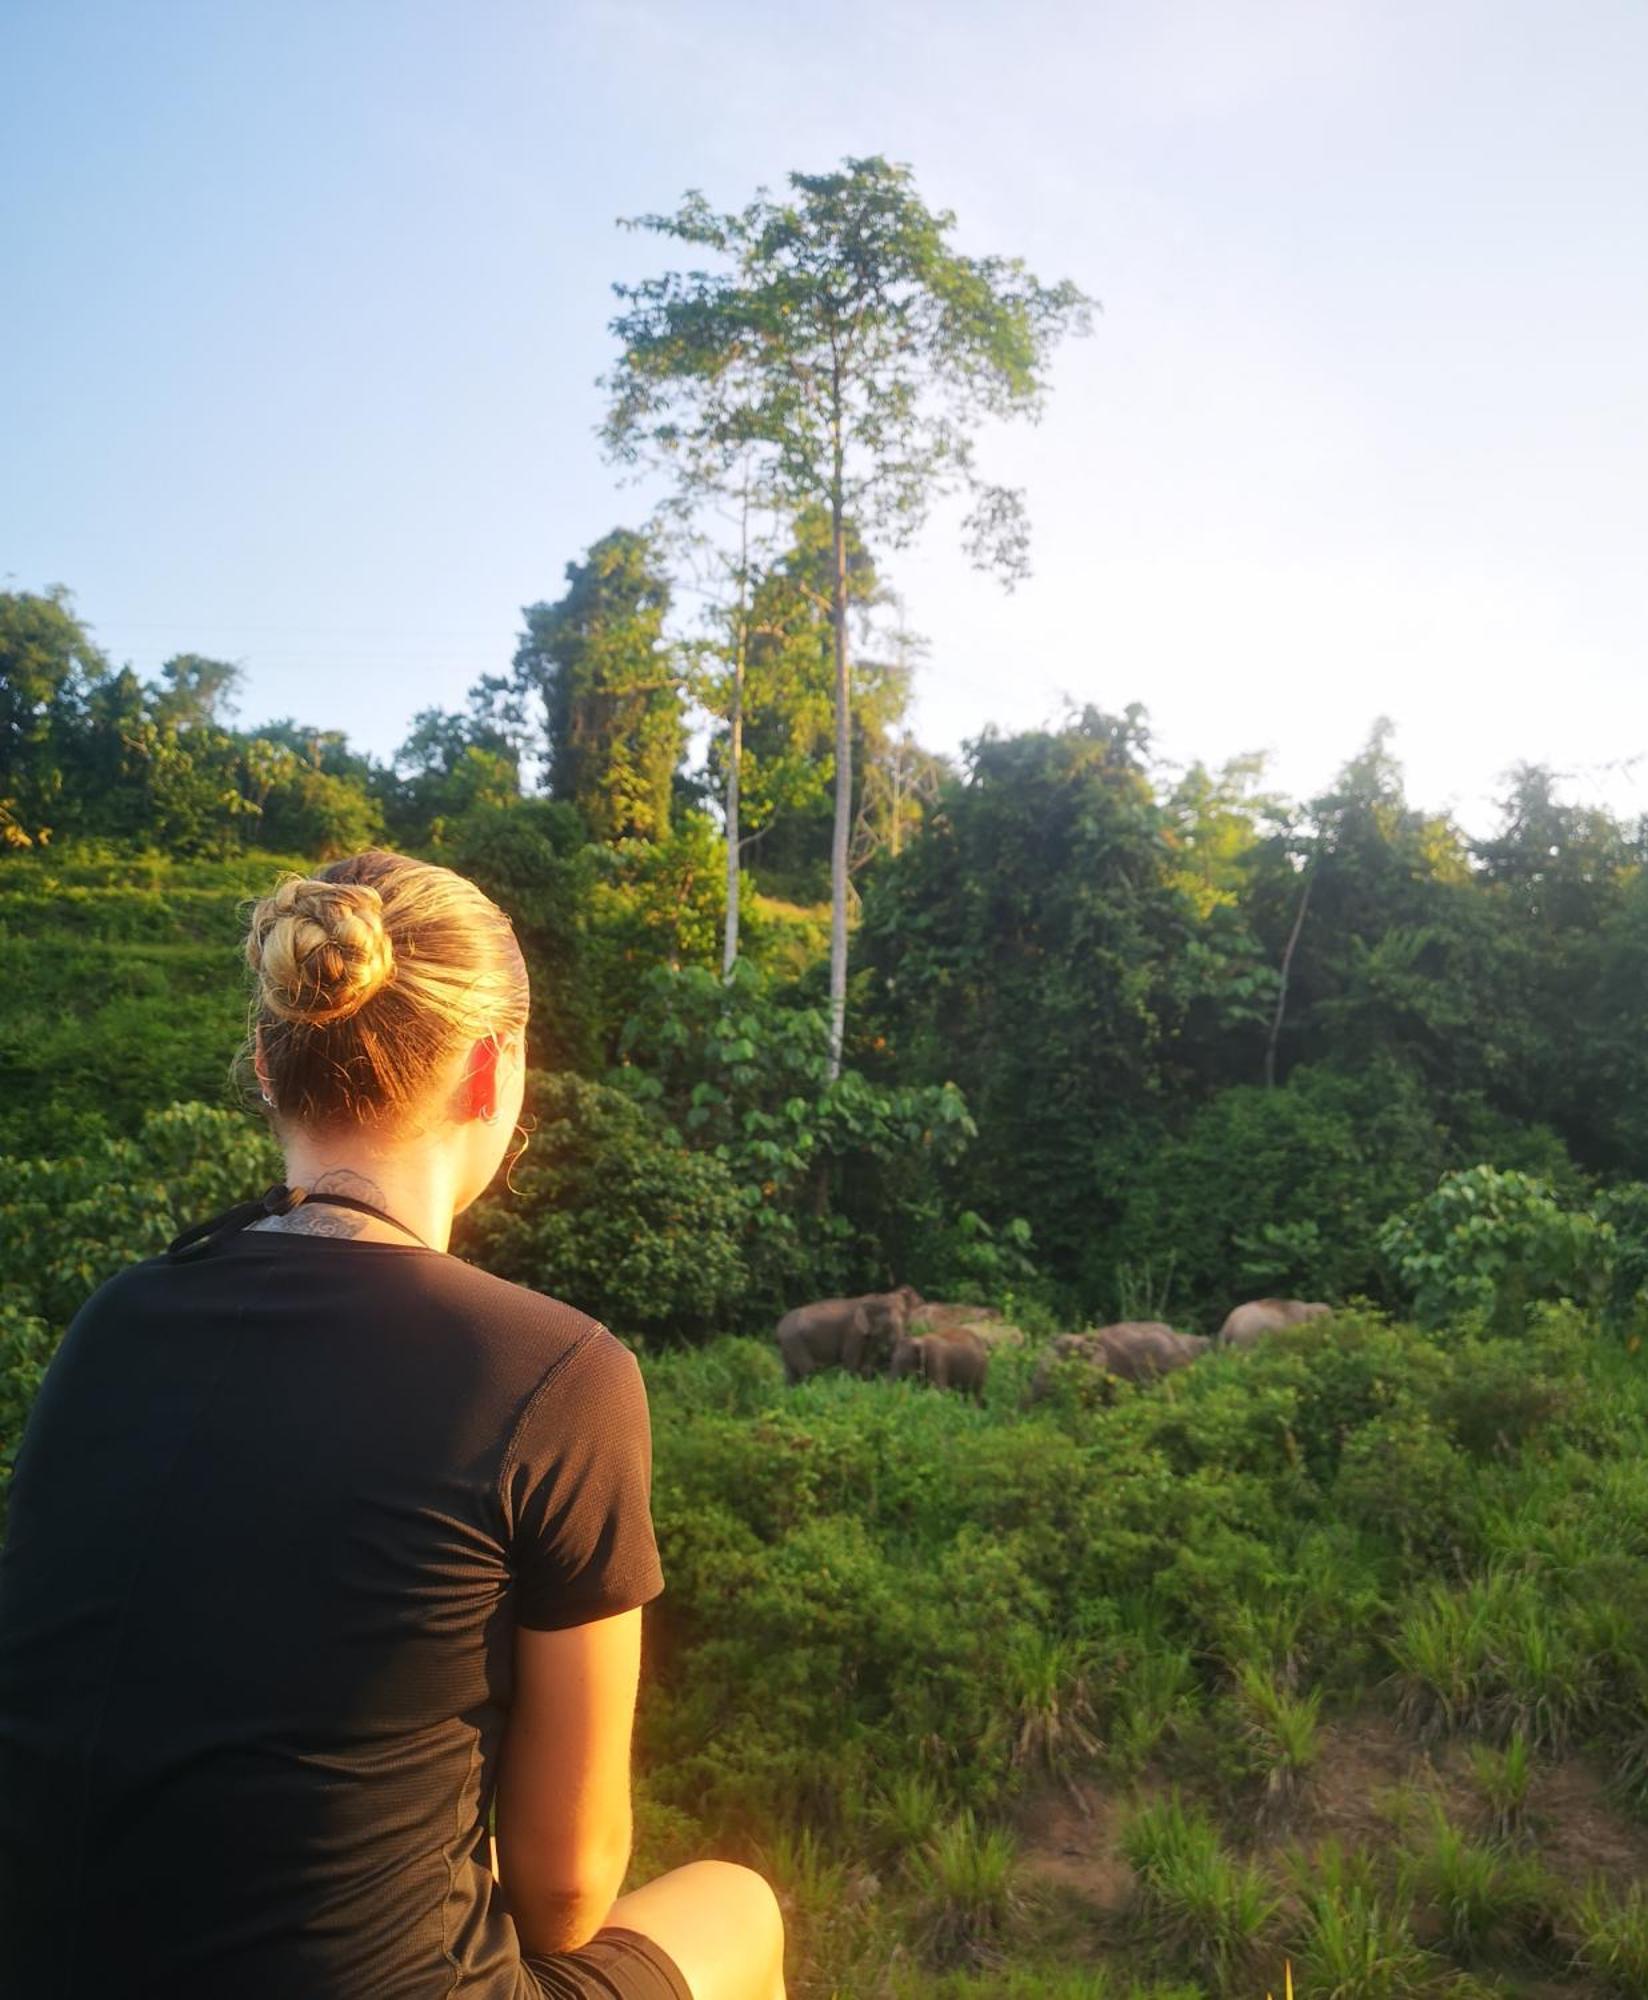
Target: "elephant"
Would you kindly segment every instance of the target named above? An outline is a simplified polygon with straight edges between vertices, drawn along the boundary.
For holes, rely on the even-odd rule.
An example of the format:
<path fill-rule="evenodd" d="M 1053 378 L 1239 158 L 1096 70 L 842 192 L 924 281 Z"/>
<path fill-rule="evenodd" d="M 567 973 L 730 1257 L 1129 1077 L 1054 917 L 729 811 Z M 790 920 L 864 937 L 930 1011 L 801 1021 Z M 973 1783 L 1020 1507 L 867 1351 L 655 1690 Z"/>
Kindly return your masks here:
<path fill-rule="evenodd" d="M 1095 1370 L 1139 1384 L 1186 1366 L 1208 1351 L 1212 1343 L 1202 1336 L 1180 1334 L 1163 1322 L 1129 1321 L 1112 1324 L 1092 1331 L 1057 1336 L 1041 1359 L 1031 1385 L 1030 1400 L 1038 1400 L 1048 1392 L 1058 1365 L 1067 1360 L 1082 1360 Z"/>
<path fill-rule="evenodd" d="M 922 1306 L 920 1295 L 910 1286 L 902 1286 L 891 1292 L 815 1302 L 790 1310 L 779 1321 L 774 1334 L 784 1363 L 787 1384 L 793 1385 L 821 1370 L 839 1365 L 854 1373 L 871 1372 L 888 1361 L 894 1343 L 905 1334 L 912 1314 Z"/>
<path fill-rule="evenodd" d="M 1264 1335 L 1285 1327 L 1310 1321 L 1330 1315 L 1333 1309 L 1329 1304 L 1288 1299 L 1266 1298 L 1237 1306 L 1226 1318 L 1217 1336 L 1218 1345 L 1245 1348 L 1254 1347 Z"/>
<path fill-rule="evenodd" d="M 895 1341 L 890 1371 L 894 1379 L 915 1375 L 940 1388 L 949 1388 L 981 1401 L 990 1361 L 990 1350 L 978 1332 L 967 1326 L 960 1326 L 918 1335 L 906 1334 Z"/>

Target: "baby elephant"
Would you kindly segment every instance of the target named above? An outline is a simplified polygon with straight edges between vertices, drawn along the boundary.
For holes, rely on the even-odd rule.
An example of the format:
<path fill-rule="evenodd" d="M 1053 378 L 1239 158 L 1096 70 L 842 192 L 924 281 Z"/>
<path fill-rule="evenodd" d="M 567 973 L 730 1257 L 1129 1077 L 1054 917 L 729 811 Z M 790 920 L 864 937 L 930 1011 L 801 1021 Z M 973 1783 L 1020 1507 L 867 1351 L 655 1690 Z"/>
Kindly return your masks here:
<path fill-rule="evenodd" d="M 1286 1299 L 1266 1298 L 1238 1306 L 1227 1317 L 1217 1337 L 1219 1344 L 1244 1348 L 1254 1347 L 1265 1334 L 1330 1315 L 1333 1309 L 1325 1303 Z"/>
<path fill-rule="evenodd" d="M 1192 1363 L 1212 1345 L 1205 1337 L 1180 1334 L 1162 1322 L 1120 1322 L 1089 1332 L 1059 1335 L 1041 1359 L 1031 1386 L 1031 1400 L 1038 1400 L 1047 1393 L 1057 1367 L 1066 1360 L 1082 1361 L 1095 1370 L 1135 1383 L 1147 1382 Z"/>
<path fill-rule="evenodd" d="M 915 1375 L 938 1387 L 952 1389 L 981 1401 L 989 1365 L 989 1348 L 983 1339 L 969 1327 L 961 1326 L 915 1336 L 905 1335 L 895 1343 L 890 1372 L 894 1379 Z"/>

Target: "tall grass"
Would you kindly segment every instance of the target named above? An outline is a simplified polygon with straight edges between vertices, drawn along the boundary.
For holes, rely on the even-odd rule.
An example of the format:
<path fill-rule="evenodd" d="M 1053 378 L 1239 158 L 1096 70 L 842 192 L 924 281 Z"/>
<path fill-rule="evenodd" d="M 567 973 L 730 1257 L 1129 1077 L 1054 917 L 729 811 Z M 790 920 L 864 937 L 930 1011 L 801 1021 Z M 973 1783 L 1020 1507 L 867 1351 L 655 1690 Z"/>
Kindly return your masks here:
<path fill-rule="evenodd" d="M 940 1827 L 929 1843 L 912 1858 L 908 1873 L 917 1898 L 916 1927 L 925 1949 L 939 1962 L 989 1955 L 1001 1942 L 1009 1924 L 1022 1905 L 1016 1847 L 1010 1835 L 1000 1828 L 980 1829 L 970 1811 L 964 1811 Z"/>
<path fill-rule="evenodd" d="M 877 1861 L 901 1867 L 934 1841 L 944 1818 L 944 1802 L 936 1786 L 920 1774 L 899 1774 L 872 1803 L 867 1814 L 866 1838 Z"/>
<path fill-rule="evenodd" d="M 1362 1849 L 1348 1849 L 1330 1838 L 1308 1849 L 1292 1846 L 1281 1857 L 1282 1881 L 1288 1892 L 1286 1928 L 1298 2000 L 1404 2000 L 1424 1989 L 1438 1964 L 1415 1940 L 1410 1919 L 1407 1874 L 1399 1858 L 1392 1868 Z"/>
<path fill-rule="evenodd" d="M 1471 1744 L 1468 1758 L 1487 1810 L 1491 1832 L 1503 1842 L 1519 1839 L 1527 1828 L 1534 1766 L 1528 1737 L 1515 1730 L 1502 1748 L 1480 1743 Z"/>
<path fill-rule="evenodd" d="M 1468 1730 L 1503 1740 L 1520 1734 L 1535 1749 L 1560 1751 L 1599 1710 L 1602 1694 L 1601 1666 L 1586 1621 L 1547 1599 L 1533 1575 L 1497 1567 L 1459 1587 L 1434 1581 L 1420 1587 L 1402 1617 L 1390 1645 L 1403 1717 L 1424 1736 Z"/>
<path fill-rule="evenodd" d="M 1639 2000 L 1648 1992 L 1648 1887 L 1635 1883 L 1621 1896 L 1600 1883 L 1592 1882 L 1581 1895 L 1574 1911 L 1574 1928 L 1577 1933 L 1575 1964 L 1613 1993 Z"/>
<path fill-rule="evenodd" d="M 1174 1795 L 1138 1806 L 1124 1824 L 1120 1844 L 1136 1876 L 1135 1907 L 1139 1935 L 1175 1966 L 1224 1990 L 1256 1975 L 1272 1939 L 1280 1906 L 1261 1868 L 1251 1861 L 1236 1858 L 1226 1850 L 1212 1821 Z"/>
<path fill-rule="evenodd" d="M 1465 1966 L 1477 1965 L 1513 1953 L 1526 1953 L 1550 1933 L 1555 1891 L 1547 1875 L 1531 1857 L 1509 1853 L 1502 1848 L 1472 1839 L 1452 1823 L 1440 1802 L 1432 1799 L 1428 1825 L 1412 1854 L 1412 1879 L 1417 1899 L 1433 1913 L 1444 1948 Z"/>
<path fill-rule="evenodd" d="M 1017 1635 L 1004 1658 L 1004 1701 L 1001 1722 L 1008 1739 L 1011 1765 L 1053 1776 L 1066 1774 L 1077 1761 L 1091 1757 L 1097 1750 L 1094 1660 L 1090 1648 L 1051 1632 L 1031 1631 Z"/>
<path fill-rule="evenodd" d="M 1296 1806 L 1320 1755 L 1319 1714 L 1322 1696 L 1318 1688 L 1298 1696 L 1277 1685 L 1260 1667 L 1244 1663 L 1238 1671 L 1235 1699 L 1244 1741 L 1263 1787 L 1263 1811 L 1267 1817 L 1282 1818 Z"/>
<path fill-rule="evenodd" d="M 1109 1745 L 1114 1763 L 1121 1772 L 1137 1772 L 1155 1751 L 1176 1734 L 1194 1711 L 1196 1679 L 1188 1648 L 1148 1642 L 1128 1662 L 1109 1729 Z"/>

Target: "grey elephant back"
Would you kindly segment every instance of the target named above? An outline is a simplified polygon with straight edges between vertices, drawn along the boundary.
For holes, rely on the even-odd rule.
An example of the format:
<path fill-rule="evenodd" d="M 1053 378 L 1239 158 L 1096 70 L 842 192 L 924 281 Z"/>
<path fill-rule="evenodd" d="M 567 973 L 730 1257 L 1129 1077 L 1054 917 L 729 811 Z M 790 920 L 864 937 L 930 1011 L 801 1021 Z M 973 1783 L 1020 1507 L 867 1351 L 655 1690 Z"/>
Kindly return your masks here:
<path fill-rule="evenodd" d="M 1330 1315 L 1333 1308 L 1321 1302 L 1310 1302 L 1293 1299 L 1266 1298 L 1239 1305 L 1228 1315 L 1219 1332 L 1219 1344 L 1250 1348 L 1268 1334 L 1284 1328 Z"/>
<path fill-rule="evenodd" d="M 1030 1401 L 1040 1400 L 1049 1390 L 1055 1372 L 1064 1362 L 1079 1362 L 1123 1380 L 1142 1384 L 1186 1366 L 1208 1350 L 1212 1343 L 1206 1337 L 1181 1334 L 1163 1322 L 1118 1322 L 1095 1330 L 1056 1336 L 1043 1355 L 1031 1383 Z"/>
<path fill-rule="evenodd" d="M 1163 1322 L 1121 1322 L 1099 1329 L 1095 1337 L 1108 1370 L 1124 1380 L 1147 1381 L 1192 1363 L 1209 1345 L 1203 1337 L 1182 1335 Z"/>

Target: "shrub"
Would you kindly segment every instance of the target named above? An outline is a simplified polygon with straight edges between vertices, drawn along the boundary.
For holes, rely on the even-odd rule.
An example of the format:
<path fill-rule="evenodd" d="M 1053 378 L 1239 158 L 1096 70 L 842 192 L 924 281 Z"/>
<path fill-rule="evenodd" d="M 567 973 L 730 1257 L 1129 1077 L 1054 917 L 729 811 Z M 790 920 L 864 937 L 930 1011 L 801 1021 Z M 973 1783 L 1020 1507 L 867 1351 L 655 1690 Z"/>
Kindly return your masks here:
<path fill-rule="evenodd" d="M 1406 1554 L 1438 1559 L 1458 1553 L 1467 1543 L 1472 1500 L 1470 1463 L 1423 1410 L 1409 1410 L 1378 1418 L 1355 1431 L 1345 1444 L 1333 1490 L 1334 1501 L 1349 1522 L 1368 1531 L 1395 1539 Z"/>
<path fill-rule="evenodd" d="M 1648 1324 L 1648 1183 L 1632 1181 L 1603 1190 L 1591 1205 L 1591 1213 L 1613 1233 L 1612 1271 L 1606 1310 L 1611 1327 L 1620 1334 L 1640 1336 Z"/>
<path fill-rule="evenodd" d="M 1150 1644 L 1128 1661 L 1108 1733 L 1113 1760 L 1121 1773 L 1137 1772 L 1164 1743 L 1171 1741 L 1195 1712 L 1195 1678 L 1188 1649 L 1157 1644 Z"/>
<path fill-rule="evenodd" d="M 1319 1890 L 1304 1895 L 1296 1959 L 1299 1992 L 1313 2000 L 1408 2000 L 1428 1984 L 1434 1964 L 1415 1941 L 1408 1918 L 1371 1890 L 1357 1884 L 1340 1893 Z"/>
<path fill-rule="evenodd" d="M 1030 1629 L 1015 1634 L 1005 1653 L 1002 1667 L 1004 1703 L 999 1720 L 1008 1740 L 1010 1764 L 1054 1775 L 1065 1774 L 1074 1762 L 1097 1751 L 1093 1661 L 1089 1647 L 1048 1632 Z"/>
<path fill-rule="evenodd" d="M 1294 1846 L 1281 1857 L 1281 1873 L 1290 1897 L 1287 1929 L 1292 1943 L 1295 1986 L 1301 2000 L 1321 1994 L 1328 2000 L 1409 2000 L 1410 1995 L 1432 1991 L 1437 1964 L 1416 1942 L 1407 1909 L 1408 1895 L 1405 1868 L 1382 1869 L 1369 1851 L 1346 1849 L 1331 1838 L 1308 1850 Z"/>
<path fill-rule="evenodd" d="M 1528 1304 L 1539 1298 L 1568 1297 L 1591 1305 L 1604 1302 L 1612 1280 L 1613 1227 L 1582 1211 L 1564 1210 L 1546 1184 L 1519 1172 L 1478 1166 L 1446 1175 L 1430 1196 L 1385 1223 L 1378 1241 L 1423 1324 L 1436 1327 L 1451 1319 L 1475 1315 L 1501 1334 L 1525 1331 Z"/>
<path fill-rule="evenodd" d="M 1544 1600 L 1533 1577 L 1500 1568 L 1458 1587 L 1432 1581 L 1420 1587 L 1409 1603 L 1390 1642 L 1403 1713 L 1423 1734 L 1474 1729 L 1504 1740 L 1521 1733 L 1533 1748 L 1560 1750 L 1601 1705 L 1602 1671 L 1586 1621 Z"/>
<path fill-rule="evenodd" d="M 866 1835 L 870 1851 L 878 1860 L 906 1867 L 914 1855 L 935 1841 L 943 1821 L 944 1803 L 938 1788 L 928 1779 L 918 1774 L 901 1774 L 876 1796 L 868 1809 Z"/>
<path fill-rule="evenodd" d="M 1159 1139 L 1126 1174 L 1125 1212 L 1106 1242 L 1109 1268 L 1173 1270 L 1173 1308 L 1211 1331 L 1238 1298 L 1275 1293 L 1338 1300 L 1385 1290 L 1374 1244 L 1379 1222 L 1432 1187 L 1443 1164 L 1442 1136 L 1413 1078 L 1392 1065 L 1352 1074 L 1325 1066 L 1300 1066 L 1276 1089 L 1245 1085 L 1224 1090 L 1192 1112 L 1181 1133 Z M 1106 1311 L 1121 1307 L 1117 1298 L 1100 1301 Z"/>
<path fill-rule="evenodd" d="M 726 1168 L 715 1158 L 688 1152 L 659 1121 L 622 1094 L 576 1076 L 531 1073 L 528 1108 L 537 1122 L 531 1146 L 501 1184 L 465 1213 L 454 1233 L 456 1247 L 502 1277 L 554 1294 L 626 1332 L 699 1332 L 736 1310 L 748 1278 L 741 1245 L 745 1208 Z"/>

